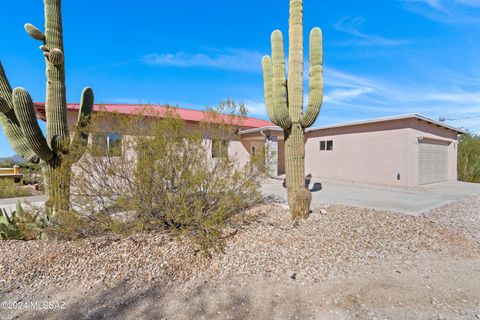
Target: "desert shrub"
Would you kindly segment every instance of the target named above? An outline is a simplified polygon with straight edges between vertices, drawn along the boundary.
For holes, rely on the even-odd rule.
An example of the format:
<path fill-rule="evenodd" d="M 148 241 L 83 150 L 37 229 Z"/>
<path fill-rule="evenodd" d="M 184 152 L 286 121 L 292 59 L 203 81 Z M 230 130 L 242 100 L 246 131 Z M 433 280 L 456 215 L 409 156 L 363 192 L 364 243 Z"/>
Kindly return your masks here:
<path fill-rule="evenodd" d="M 29 191 L 24 189 L 20 187 L 10 179 L 0 179 L 0 198 L 8 198 L 23 197 L 28 196 L 30 195 Z"/>
<path fill-rule="evenodd" d="M 81 161 L 74 166 L 72 181 L 72 208 L 83 217 L 77 222 L 68 224 L 81 226 L 74 233 L 92 232 L 92 224 L 97 232 L 121 232 L 164 230 L 170 232 L 189 235 L 203 248 L 218 247 L 222 227 L 227 219 L 260 201 L 259 185 L 263 172 L 261 153 L 245 167 L 239 167 L 234 154 L 226 154 L 223 146 L 227 146 L 236 139 L 235 121 L 241 121 L 242 117 L 237 116 L 238 107 L 232 100 L 220 105 L 220 110 L 227 115 L 212 111 L 205 113 L 206 121 L 196 128 L 179 119 L 174 107 L 162 115 L 168 119 L 160 120 L 153 109 L 142 110 L 136 117 L 125 117 L 113 114 L 96 115 L 94 128 L 90 128 L 99 143 L 92 143 Z M 115 142 L 113 151 L 109 137 L 113 137 Z M 220 140 L 220 148 L 213 145 Z"/>
<path fill-rule="evenodd" d="M 0 209 L 0 240 L 31 240 L 43 238 L 46 222 L 42 217 L 39 212 L 32 208 L 28 210 L 24 210 L 20 202 L 17 200 L 16 209 L 8 214 L 7 209 Z"/>
<path fill-rule="evenodd" d="M 458 168 L 459 180 L 467 182 L 480 182 L 480 136 L 472 133 L 467 133 L 469 134 L 462 135 L 459 140 L 458 155 Z"/>

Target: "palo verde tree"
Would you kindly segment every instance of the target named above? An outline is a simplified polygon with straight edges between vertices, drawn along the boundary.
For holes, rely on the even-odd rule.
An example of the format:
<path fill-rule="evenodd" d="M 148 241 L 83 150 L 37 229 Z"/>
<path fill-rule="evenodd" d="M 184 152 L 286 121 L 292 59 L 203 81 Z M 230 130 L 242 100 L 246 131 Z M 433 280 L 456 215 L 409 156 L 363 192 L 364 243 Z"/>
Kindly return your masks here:
<path fill-rule="evenodd" d="M 70 172 L 71 164 L 81 158 L 82 150 L 87 146 L 88 136 L 87 129 L 89 125 L 94 99 L 92 88 L 85 88 L 82 92 L 79 115 L 76 129 L 72 139 L 69 133 L 67 121 L 64 54 L 61 11 L 61 0 L 44 0 L 45 20 L 45 34 L 34 26 L 27 23 L 25 27 L 26 32 L 34 39 L 43 43 L 40 48 L 43 53 L 46 64 L 46 100 L 45 105 L 46 111 L 47 135 L 45 139 L 38 124 L 33 102 L 28 92 L 23 88 L 12 89 L 0 62 L 0 120 L 4 131 L 15 152 L 27 160 L 33 162 L 43 162 L 45 175 L 47 199 L 46 206 L 46 214 L 51 217 L 62 211 L 69 209 L 70 183 Z"/>
<path fill-rule="evenodd" d="M 303 106 L 304 102 L 303 77 L 304 66 L 303 33 L 303 0 L 290 0 L 289 38 L 288 83 L 286 77 L 283 36 L 280 30 L 273 31 L 271 38 L 272 48 L 272 57 L 265 56 L 262 61 L 264 77 L 265 102 L 269 116 L 272 122 L 284 130 L 286 166 L 286 182 L 290 208 L 294 219 L 308 217 L 311 199 L 311 195 L 304 185 L 305 166 L 304 162 L 305 156 L 305 129 L 313 125 L 320 111 L 323 99 L 323 63 L 322 34 L 320 28 L 314 28 L 310 34 L 310 74 L 309 101 L 305 112 Z"/>

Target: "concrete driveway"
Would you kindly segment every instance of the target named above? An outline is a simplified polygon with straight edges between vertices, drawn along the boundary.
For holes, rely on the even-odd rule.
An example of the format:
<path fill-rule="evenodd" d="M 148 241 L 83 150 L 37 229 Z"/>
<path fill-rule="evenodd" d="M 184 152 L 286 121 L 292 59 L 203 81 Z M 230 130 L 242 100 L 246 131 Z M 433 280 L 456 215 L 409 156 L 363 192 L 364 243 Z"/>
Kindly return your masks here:
<path fill-rule="evenodd" d="M 377 186 L 351 183 L 324 181 L 320 182 L 312 180 L 311 189 L 315 181 L 317 184 L 317 190 L 312 190 L 312 206 L 331 204 L 337 204 L 386 210 L 404 213 L 416 216 L 430 210 L 444 205 L 456 200 L 476 195 L 480 195 L 480 184 L 475 184 L 460 182 L 445 182 L 432 184 L 414 188 L 401 188 Z M 282 185 L 282 181 L 274 180 L 270 180 L 266 183 L 262 185 L 262 190 L 265 196 L 271 198 L 285 200 L 287 199 L 286 190 Z"/>
<path fill-rule="evenodd" d="M 480 196 L 480 184 L 475 184 L 460 182 L 445 182 L 427 185 L 415 188 L 401 188 L 377 186 L 333 181 L 324 181 L 320 182 L 316 181 L 312 181 L 311 185 L 312 191 L 312 206 L 321 206 L 327 204 L 340 204 L 353 206 L 387 210 L 404 213 L 412 215 L 419 215 L 430 210 L 463 198 L 478 195 Z M 262 185 L 262 190 L 265 197 L 279 200 L 286 201 L 287 197 L 286 190 L 282 185 L 282 181 L 276 180 L 270 180 Z M 45 196 L 30 197 L 10 199 L 0 199 L 0 208 L 6 208 L 8 212 L 15 209 L 15 205 L 18 199 L 25 205 L 42 206 L 45 200 Z M 317 188 L 312 188 L 315 182 L 317 183 Z"/>
<path fill-rule="evenodd" d="M 10 213 L 15 210 L 17 201 L 20 201 L 24 207 L 24 209 L 27 209 L 29 205 L 30 206 L 41 206 L 45 203 L 46 197 L 42 195 L 40 196 L 34 196 L 18 198 L 14 198 L 0 199 L 0 208 L 5 209 L 6 209 L 7 213 Z"/>

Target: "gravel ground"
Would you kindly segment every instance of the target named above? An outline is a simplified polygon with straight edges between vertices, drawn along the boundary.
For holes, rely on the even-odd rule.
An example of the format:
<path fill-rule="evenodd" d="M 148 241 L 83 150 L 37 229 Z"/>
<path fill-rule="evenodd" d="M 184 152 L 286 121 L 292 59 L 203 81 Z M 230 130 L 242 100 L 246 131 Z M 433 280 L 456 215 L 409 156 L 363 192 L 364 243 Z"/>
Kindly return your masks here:
<path fill-rule="evenodd" d="M 165 296 L 155 290 L 171 290 L 182 301 L 196 301 L 191 292 L 196 292 L 205 299 L 229 288 L 252 290 L 252 283 L 259 290 L 265 289 L 272 295 L 284 291 L 296 295 L 299 288 L 288 290 L 285 281 L 295 281 L 311 287 L 300 289 L 303 294 L 327 283 L 360 277 L 358 283 L 370 283 L 377 277 L 367 281 L 365 277 L 374 273 L 381 274 L 388 263 L 390 272 L 398 264 L 412 272 L 412 277 L 424 272 L 420 266 L 436 259 L 448 259 L 443 272 L 450 272 L 454 263 L 465 262 L 452 270 L 465 269 L 480 273 L 467 264 L 480 257 L 480 247 L 478 243 L 480 197 L 460 201 L 435 210 L 420 218 L 391 212 L 340 206 L 314 209 L 310 218 L 303 222 L 292 222 L 283 204 L 268 204 L 255 208 L 231 223 L 225 230 L 226 244 L 224 253 L 208 258 L 196 250 L 188 240 L 178 241 L 164 234 L 141 234 L 125 238 L 108 237 L 70 242 L 48 241 L 18 242 L 0 242 L 0 298 L 9 301 L 28 301 L 48 297 L 62 300 L 74 305 L 83 298 L 99 297 L 81 304 L 81 316 L 86 319 L 103 318 L 90 310 L 113 301 L 120 305 L 106 313 L 106 318 L 121 318 L 127 314 L 125 304 L 132 296 L 145 298 L 143 303 L 149 303 L 149 293 L 156 292 L 155 301 Z M 4 317 L 41 318 L 38 314 L 11 310 Z M 478 289 L 469 289 L 474 300 L 465 300 L 469 307 L 479 307 L 480 283 Z M 358 313 L 348 313 L 351 308 L 338 305 L 337 311 L 347 312 L 338 314 L 338 319 L 358 318 Z M 241 290 L 231 308 L 243 308 Z M 62 313 L 45 313 L 44 318 L 63 319 Z M 288 310 L 275 319 L 298 319 L 288 315 Z M 232 317 L 243 319 L 256 318 L 250 312 L 243 317 Z M 365 319 L 375 318 L 375 311 L 370 315 L 365 314 Z M 147 318 L 159 318 L 160 312 Z M 270 319 L 268 313 L 258 319 Z M 393 272 L 401 273 L 400 267 Z M 315 290 L 322 293 L 323 287 Z M 108 291 L 110 296 L 101 296 Z M 317 307 L 323 304 L 318 300 Z"/>
<path fill-rule="evenodd" d="M 461 200 L 437 209 L 432 210 L 424 215 L 424 217 L 435 223 L 449 228 L 465 236 L 473 238 L 476 242 L 480 243 L 480 196 L 478 196 L 473 198 Z"/>

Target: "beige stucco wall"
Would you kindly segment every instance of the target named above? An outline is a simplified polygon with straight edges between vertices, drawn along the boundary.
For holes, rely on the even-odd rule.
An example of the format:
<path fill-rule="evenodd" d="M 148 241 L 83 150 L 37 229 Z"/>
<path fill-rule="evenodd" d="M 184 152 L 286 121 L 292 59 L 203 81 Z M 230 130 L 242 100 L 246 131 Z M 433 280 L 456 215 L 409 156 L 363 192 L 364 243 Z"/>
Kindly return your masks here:
<path fill-rule="evenodd" d="M 254 145 L 259 150 L 264 147 L 264 142 L 258 141 L 242 141 L 239 136 L 230 141 L 229 150 L 229 157 L 236 160 L 236 162 L 239 168 L 243 168 L 250 160 L 250 156 L 251 146 Z M 76 124 L 78 115 L 78 111 L 67 111 L 67 120 L 69 125 L 72 126 Z M 123 128 L 121 129 L 129 131 L 123 134 L 124 139 L 133 139 L 133 137 L 139 133 L 138 128 L 133 127 L 131 128 Z M 111 128 L 116 126 L 113 122 L 107 123 L 92 123 L 98 129 L 107 131 L 112 130 Z M 211 153 L 212 143 L 210 138 L 206 137 L 203 143 L 209 152 L 209 159 L 212 160 Z M 186 123 L 186 129 L 190 131 L 200 130 L 200 125 L 196 123 Z M 147 126 L 156 120 L 142 119 L 143 126 Z M 131 150 L 123 150 L 131 154 L 135 153 Z M 108 120 L 113 121 L 115 120 Z"/>
<path fill-rule="evenodd" d="M 403 120 L 375 123 L 313 131 L 307 133 L 306 152 L 306 174 L 311 173 L 314 177 L 350 181 L 399 186 L 418 186 L 418 136 L 451 141 L 449 148 L 449 172 L 448 176 L 450 180 L 456 180 L 457 162 L 456 133 L 450 130 L 415 119 L 403 119 Z M 333 140 L 334 146 L 332 151 L 320 151 L 320 142 L 324 140 Z"/>
<path fill-rule="evenodd" d="M 244 142 L 237 140 L 239 141 L 231 141 L 229 147 L 229 156 L 231 159 L 235 159 L 236 162 L 239 168 L 243 168 L 245 165 L 249 163 L 250 159 L 250 155 L 248 147 Z"/>

